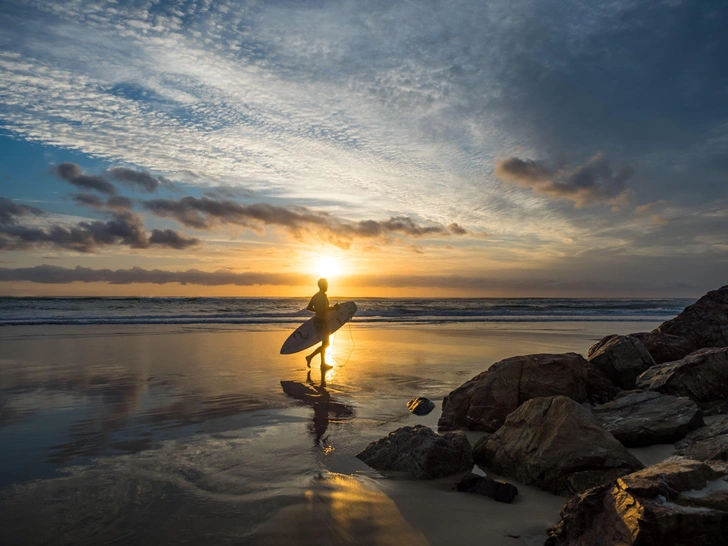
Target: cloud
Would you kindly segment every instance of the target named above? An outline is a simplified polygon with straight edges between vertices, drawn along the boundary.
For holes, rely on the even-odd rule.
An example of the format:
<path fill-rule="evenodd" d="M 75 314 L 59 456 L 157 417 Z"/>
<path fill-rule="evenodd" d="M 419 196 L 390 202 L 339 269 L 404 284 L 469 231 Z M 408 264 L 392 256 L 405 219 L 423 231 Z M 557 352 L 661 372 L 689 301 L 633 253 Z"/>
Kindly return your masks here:
<path fill-rule="evenodd" d="M 525 278 L 516 276 L 488 277 L 457 275 L 378 275 L 354 276 L 341 279 L 348 286 L 375 288 L 426 288 L 480 291 L 487 293 L 495 291 L 507 291 L 526 294 L 560 293 L 565 294 L 608 294 L 618 290 L 626 294 L 645 292 L 660 294 L 675 294 L 676 290 L 682 293 L 689 292 L 695 295 L 714 287 L 714 279 L 697 281 L 698 285 L 680 286 L 669 280 L 661 282 L 616 278 L 611 272 L 607 279 L 591 278 L 587 280 L 559 277 L 558 272 L 550 271 L 554 276 L 531 277 Z M 294 273 L 236 272 L 226 269 L 208 272 L 195 269 L 176 271 L 135 267 L 127 269 L 96 269 L 83 267 L 67 268 L 44 264 L 35 267 L 17 268 L 0 268 L 0 282 L 28 282 L 44 284 L 93 283 L 104 283 L 122 285 L 147 283 L 161 285 L 173 283 L 202 286 L 252 286 L 257 285 L 280 286 L 301 286 L 312 285 L 312 276 Z"/>
<path fill-rule="evenodd" d="M 21 281 L 49 284 L 65 284 L 75 282 L 100 282 L 114 284 L 148 283 L 157 284 L 179 283 L 184 285 L 189 284 L 209 286 L 231 285 L 242 286 L 265 285 L 285 285 L 290 286 L 310 284 L 311 280 L 308 276 L 295 274 L 269 273 L 238 273 L 227 270 L 208 272 L 191 269 L 185 271 L 149 270 L 138 267 L 114 270 L 106 269 L 94 269 L 78 266 L 74 269 L 45 265 L 26 268 L 0 268 L 0 282 Z"/>
<path fill-rule="evenodd" d="M 467 232 L 457 224 L 452 224 L 449 228 L 439 225 L 422 225 L 411 218 L 404 216 L 393 217 L 385 221 L 365 220 L 354 222 L 337 218 L 325 212 L 313 211 L 305 207 L 285 207 L 265 203 L 243 204 L 228 200 L 218 200 L 205 197 L 199 198 L 187 196 L 179 200 L 159 199 L 144 201 L 143 207 L 157 216 L 173 218 L 184 226 L 200 229 L 210 229 L 216 225 L 230 224 L 258 230 L 265 226 L 278 226 L 286 229 L 295 236 L 300 238 L 306 233 L 314 232 L 332 244 L 346 248 L 354 239 L 367 239 L 387 237 L 396 234 L 413 237 L 461 235 Z"/>
<path fill-rule="evenodd" d="M 150 193 L 156 191 L 160 185 L 167 186 L 173 185 L 169 180 L 163 177 L 157 178 L 145 171 L 137 171 L 132 169 L 120 167 L 114 167 L 107 171 L 108 175 L 114 180 L 132 189 L 139 189 Z"/>
<path fill-rule="evenodd" d="M 16 222 L 16 218 L 31 215 L 42 215 L 43 211 L 35 207 L 16 203 L 9 198 L 0 196 L 0 224 L 12 224 Z"/>
<path fill-rule="evenodd" d="M 99 210 L 131 210 L 133 206 L 132 200 L 124 196 L 120 196 L 118 195 L 109 197 L 104 203 L 97 195 L 85 193 L 72 194 L 73 200 L 78 204 Z"/>
<path fill-rule="evenodd" d="M 521 187 L 530 188 L 537 194 L 570 200 L 578 207 L 596 203 L 622 205 L 630 197 L 624 183 L 634 174 L 634 169 L 629 166 L 612 167 L 601 153 L 597 153 L 584 164 L 576 167 L 567 166 L 554 168 L 541 161 L 512 157 L 496 162 L 494 174 L 503 180 Z"/>
<path fill-rule="evenodd" d="M 153 229 L 148 241 L 152 245 L 158 245 L 181 250 L 199 244 L 199 239 L 186 237 L 173 230 L 169 229 L 159 230 L 161 229 Z"/>
<path fill-rule="evenodd" d="M 62 179 L 81 189 L 87 190 L 91 190 L 110 195 L 115 195 L 117 191 L 116 187 L 101 176 L 84 174 L 78 164 L 66 162 L 51 168 L 52 172 L 57 176 Z"/>
<path fill-rule="evenodd" d="M 73 226 L 53 225 L 47 228 L 22 225 L 17 222 L 17 218 L 29 215 L 39 215 L 43 213 L 40 209 L 17 204 L 8 198 L 0 197 L 0 250 L 20 250 L 48 246 L 85 253 L 96 252 L 100 247 L 117 246 L 125 246 L 137 249 L 145 249 L 151 246 L 161 246 L 176 249 L 181 249 L 198 244 L 200 240 L 185 237 L 169 229 L 162 230 L 154 229 L 151 237 L 146 235 L 141 217 L 127 209 L 127 198 L 113 195 L 106 203 L 93 194 L 77 194 L 73 197 L 79 203 L 96 208 L 105 209 L 111 220 L 82 221 Z"/>

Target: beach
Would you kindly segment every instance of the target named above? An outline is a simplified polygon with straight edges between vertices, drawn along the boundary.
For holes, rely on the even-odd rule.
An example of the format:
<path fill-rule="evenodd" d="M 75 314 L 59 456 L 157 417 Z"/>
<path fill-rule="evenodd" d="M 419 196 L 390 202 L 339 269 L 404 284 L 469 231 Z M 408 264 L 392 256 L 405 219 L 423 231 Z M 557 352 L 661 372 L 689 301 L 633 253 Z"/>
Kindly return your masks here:
<path fill-rule="evenodd" d="M 559 321 L 426 324 L 353 324 L 333 335 L 329 361 L 335 366 L 323 376 L 316 363 L 308 371 L 302 354 L 280 355 L 278 349 L 291 330 L 287 325 L 196 325 L 146 324 L 5 326 L 0 331 L 1 444 L 0 463 L 0 520 L 8 544 L 118 543 L 123 544 L 193 543 L 278 544 L 402 543 L 431 544 L 542 544 L 566 499 L 516 482 L 520 494 L 511 505 L 452 491 L 456 478 L 420 481 L 397 475 L 381 475 L 354 457 L 367 444 L 404 425 L 422 424 L 436 428 L 443 396 L 498 360 L 519 354 L 577 352 L 582 354 L 603 335 L 651 330 L 658 322 Z M 283 392 L 281 380 L 328 395 L 330 404 L 314 406 Z M 405 402 L 417 396 L 429 397 L 437 406 L 431 414 L 419 417 L 408 412 Z M 655 446 L 634 451 L 648 463 L 669 454 L 673 446 Z M 471 443 L 480 435 L 469 431 Z"/>

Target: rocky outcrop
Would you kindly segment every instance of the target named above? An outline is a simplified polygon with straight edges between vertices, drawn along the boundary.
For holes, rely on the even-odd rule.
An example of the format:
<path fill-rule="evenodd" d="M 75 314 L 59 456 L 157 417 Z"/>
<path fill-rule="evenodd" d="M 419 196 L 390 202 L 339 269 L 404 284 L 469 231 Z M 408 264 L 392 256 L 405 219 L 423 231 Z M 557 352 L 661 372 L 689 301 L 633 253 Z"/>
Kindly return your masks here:
<path fill-rule="evenodd" d="M 614 384 L 624 389 L 633 389 L 638 376 L 656 363 L 640 340 L 631 336 L 611 335 L 604 338 L 587 351 L 587 360 L 598 367 Z"/>
<path fill-rule="evenodd" d="M 655 366 L 649 369 L 638 378 L 637 387 L 675 396 L 687 396 L 696 402 L 706 414 L 721 413 L 728 411 L 728 348 L 721 349 L 704 349 L 697 351 L 678 361 Z"/>
<path fill-rule="evenodd" d="M 430 479 L 448 476 L 471 470 L 473 466 L 472 451 L 464 432 L 451 432 L 439 435 L 427 426 L 418 425 L 402 427 L 392 432 L 386 437 L 371 443 L 355 456 L 376 470 L 406 472 L 415 478 Z"/>
<path fill-rule="evenodd" d="M 548 532 L 547 546 L 650 546 L 658 544 L 688 546 L 720 546 L 728 544 L 728 515 L 724 495 L 710 493 L 711 486 L 724 480 L 721 475 L 706 464 L 694 460 L 672 459 L 597 487 L 571 499 L 562 509 L 560 522 Z"/>
<path fill-rule="evenodd" d="M 501 427 L 506 417 L 524 402 L 533 398 L 548 396 L 563 395 L 582 403 L 586 399 L 587 373 L 587 363 L 582 356 L 574 353 L 566 354 L 540 354 L 512 357 L 494 364 L 487 370 L 453 391 L 444 398 L 442 406 L 442 415 L 438 424 L 439 430 L 452 430 L 466 427 L 472 430 L 480 430 L 492 433 Z"/>
<path fill-rule="evenodd" d="M 429 414 L 435 407 L 435 404 L 430 400 L 426 398 L 422 397 L 418 397 L 407 402 L 407 407 L 413 414 L 421 416 Z"/>
<path fill-rule="evenodd" d="M 632 333 L 630 336 L 639 339 L 653 358 L 656 364 L 675 361 L 683 358 L 698 348 L 692 340 L 678 336 L 653 331 L 653 332 Z"/>
<path fill-rule="evenodd" d="M 676 450 L 678 454 L 689 458 L 704 461 L 718 460 L 721 461 L 728 461 L 728 417 L 724 417 L 716 421 L 705 427 L 690 433 L 682 440 L 676 444 Z"/>
<path fill-rule="evenodd" d="M 606 430 L 613 434 L 626 447 L 638 447 L 661 443 L 673 443 L 682 438 L 689 432 L 704 425 L 701 411 L 693 401 L 688 398 L 663 395 L 656 392 L 632 392 L 617 399 L 594 408 L 593 414 Z"/>
<path fill-rule="evenodd" d="M 710 347 L 728 347 L 728 286 L 723 286 L 722 288 L 709 292 L 694 304 L 689 306 L 676 317 L 664 323 L 655 330 L 656 332 L 673 335 L 687 339 L 693 343 L 694 349 Z"/>
<path fill-rule="evenodd" d="M 460 492 L 467 492 L 488 497 L 499 502 L 510 503 L 518 495 L 518 491 L 517 487 L 509 483 L 495 480 L 485 476 L 480 476 L 471 472 L 466 475 L 455 485 L 455 489 Z"/>
<path fill-rule="evenodd" d="M 603 428 L 592 414 L 578 403 L 564 396 L 530 399 L 508 416 L 503 426 L 472 454 L 478 465 L 502 475 L 510 476 L 525 484 L 533 484 L 557 494 L 572 495 L 644 467 L 625 447 Z"/>

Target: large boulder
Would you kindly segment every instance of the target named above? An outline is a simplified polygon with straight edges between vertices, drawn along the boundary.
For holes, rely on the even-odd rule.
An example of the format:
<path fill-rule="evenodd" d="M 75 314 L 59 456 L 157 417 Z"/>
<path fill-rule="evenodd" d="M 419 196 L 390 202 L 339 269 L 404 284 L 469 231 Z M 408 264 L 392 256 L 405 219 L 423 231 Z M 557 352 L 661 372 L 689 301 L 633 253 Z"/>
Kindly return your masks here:
<path fill-rule="evenodd" d="M 689 306 L 676 317 L 660 325 L 655 331 L 685 338 L 693 343 L 695 349 L 709 347 L 728 347 L 728 285 L 716 290 L 712 291 L 703 296 L 694 304 Z"/>
<path fill-rule="evenodd" d="M 690 431 L 704 425 L 701 411 L 693 401 L 688 398 L 665 395 L 655 392 L 632 392 L 593 409 L 593 414 L 606 430 L 613 434 L 626 447 L 638 447 L 661 443 L 673 443 L 682 438 Z"/>
<path fill-rule="evenodd" d="M 636 378 L 650 367 L 656 364 L 652 357 L 640 340 L 631 336 L 611 335 L 602 339 L 587 351 L 587 360 L 598 367 L 614 384 L 624 389 L 634 389 Z"/>
<path fill-rule="evenodd" d="M 639 388 L 676 396 L 687 396 L 696 402 L 706 414 L 723 413 L 728 409 L 728 347 L 720 349 L 704 349 L 697 351 L 678 361 L 655 366 L 649 369 L 638 378 L 637 384 Z"/>
<path fill-rule="evenodd" d="M 698 348 L 693 341 L 683 337 L 654 331 L 629 334 L 630 336 L 639 339 L 654 359 L 656 364 L 675 361 L 683 358 Z"/>
<path fill-rule="evenodd" d="M 472 470 L 473 464 L 471 445 L 463 432 L 451 432 L 440 435 L 428 427 L 420 425 L 402 427 L 392 432 L 386 437 L 371 443 L 355 456 L 376 470 L 406 472 L 415 478 L 430 479 L 448 476 Z"/>
<path fill-rule="evenodd" d="M 592 414 L 580 404 L 564 396 L 530 399 L 508 416 L 503 426 L 473 453 L 476 463 L 499 474 L 510 476 L 526 484 L 533 484 L 557 494 L 572 495 L 642 468 L 643 464 L 627 451 L 625 447 L 603 428 Z"/>
<path fill-rule="evenodd" d="M 439 430 L 452 430 L 465 427 L 474 430 L 493 432 L 501 427 L 506 417 L 524 402 L 533 398 L 559 395 L 563 395 L 582 403 L 586 398 L 587 374 L 587 363 L 582 356 L 574 353 L 565 354 L 536 354 L 509 358 L 493 364 L 487 371 L 483 372 L 450 393 L 443 400 L 441 417 L 438 424 Z"/>
<path fill-rule="evenodd" d="M 562 509 L 560 522 L 548 531 L 547 546 L 649 546 L 661 544 L 687 546 L 723 546 L 728 543 L 728 514 L 724 491 L 712 492 L 723 480 L 722 475 L 704 463 L 683 459 L 672 459 L 599 486 L 571 499 Z"/>
<path fill-rule="evenodd" d="M 704 461 L 718 460 L 723 461 L 728 461 L 728 417 L 723 417 L 705 427 L 690 433 L 682 440 L 676 444 L 676 450 L 678 454 L 689 458 Z"/>
<path fill-rule="evenodd" d="M 587 362 L 587 384 L 586 388 L 587 396 L 587 400 L 593 405 L 605 403 L 615 399 L 622 390 L 613 383 L 597 366 L 590 362 Z"/>

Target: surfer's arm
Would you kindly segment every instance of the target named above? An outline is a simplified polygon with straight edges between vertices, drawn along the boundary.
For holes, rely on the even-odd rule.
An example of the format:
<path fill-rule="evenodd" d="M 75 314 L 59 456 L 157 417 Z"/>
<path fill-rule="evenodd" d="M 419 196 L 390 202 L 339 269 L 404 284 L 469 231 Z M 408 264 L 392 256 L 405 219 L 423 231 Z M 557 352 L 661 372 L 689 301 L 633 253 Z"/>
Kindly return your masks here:
<path fill-rule="evenodd" d="M 306 309 L 309 311 L 316 313 L 316 307 L 314 302 L 314 298 L 312 298 L 309 303 Z"/>

